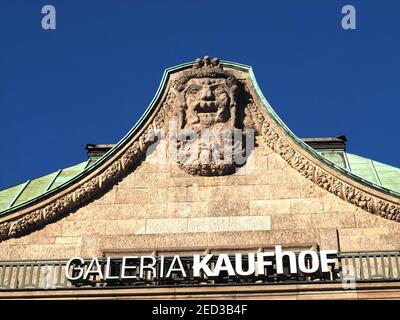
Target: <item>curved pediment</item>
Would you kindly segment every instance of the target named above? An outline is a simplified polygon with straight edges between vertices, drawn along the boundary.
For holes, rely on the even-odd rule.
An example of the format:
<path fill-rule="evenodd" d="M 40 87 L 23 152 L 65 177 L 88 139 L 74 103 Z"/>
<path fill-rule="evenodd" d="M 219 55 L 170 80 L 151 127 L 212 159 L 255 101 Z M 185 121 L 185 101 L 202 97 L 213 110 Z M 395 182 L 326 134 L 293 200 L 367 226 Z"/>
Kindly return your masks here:
<path fill-rule="evenodd" d="M 160 139 L 175 137 L 182 132 L 184 136 L 192 133 L 192 141 L 199 141 L 197 136 L 205 130 L 222 130 L 230 136 L 239 131 L 240 143 L 219 149 L 221 156 L 217 162 L 203 162 L 198 160 L 203 154 L 195 142 L 187 149 L 187 141 L 177 140 L 174 151 L 181 155 L 193 150 L 195 145 L 197 158 L 184 159 L 175 157 L 178 166 L 188 174 L 207 176 L 230 175 L 245 165 L 249 153 L 245 150 L 254 134 L 263 137 L 269 147 L 302 176 L 341 199 L 368 212 L 391 220 L 400 221 L 400 194 L 367 181 L 336 165 L 322 156 L 296 136 L 280 119 L 266 100 L 257 84 L 251 67 L 235 63 L 206 58 L 183 64 L 166 70 L 158 90 L 152 102 L 134 127 L 116 145 L 93 164 L 85 168 L 77 175 L 58 187 L 44 192 L 36 197 L 9 207 L 0 212 L 0 240 L 27 234 L 63 217 L 96 198 L 104 194 L 142 161 L 153 144 Z M 227 155 L 241 155 L 228 163 L 221 160 L 227 160 Z M 210 149 L 214 145 L 206 145 L 205 149 Z"/>

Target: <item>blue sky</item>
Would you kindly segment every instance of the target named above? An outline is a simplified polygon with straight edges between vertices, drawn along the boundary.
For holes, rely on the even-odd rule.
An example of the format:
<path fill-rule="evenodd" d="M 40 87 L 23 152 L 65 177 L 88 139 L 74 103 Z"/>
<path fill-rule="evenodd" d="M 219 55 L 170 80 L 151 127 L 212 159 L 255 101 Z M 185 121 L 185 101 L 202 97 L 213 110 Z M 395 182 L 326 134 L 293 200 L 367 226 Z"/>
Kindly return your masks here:
<path fill-rule="evenodd" d="M 385 163 L 400 167 L 400 153 L 398 145 L 400 121 L 399 85 L 400 69 L 400 1 L 390 0 L 342 1 L 338 0 L 212 1 L 134 1 L 110 0 L 104 1 L 48 0 L 44 1 L 0 0 L 0 149 L 0 189 L 86 160 L 85 144 L 90 143 L 115 143 L 129 130 L 144 111 L 155 93 L 165 68 L 208 55 L 253 66 L 257 80 L 265 96 L 278 114 L 298 137 L 310 137 L 346 135 L 348 139 L 348 151 Z M 341 25 L 341 7 L 350 3 L 356 8 L 357 30 L 342 30 Z M 41 9 L 46 3 L 56 7 L 56 30 L 42 30 L 41 25 Z"/>

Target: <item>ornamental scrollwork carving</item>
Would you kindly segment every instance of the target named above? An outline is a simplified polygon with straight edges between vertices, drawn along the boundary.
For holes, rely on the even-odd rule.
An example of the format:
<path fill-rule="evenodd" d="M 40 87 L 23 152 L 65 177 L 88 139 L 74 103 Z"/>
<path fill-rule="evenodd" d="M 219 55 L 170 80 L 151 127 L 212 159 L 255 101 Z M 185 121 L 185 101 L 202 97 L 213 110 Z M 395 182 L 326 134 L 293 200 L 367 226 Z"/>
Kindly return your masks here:
<path fill-rule="evenodd" d="M 377 204 L 377 206 L 378 214 L 383 217 L 392 220 L 399 221 L 400 219 L 400 207 L 398 207 L 385 201 L 379 200 Z"/>
<path fill-rule="evenodd" d="M 344 199 L 353 204 L 365 210 L 366 211 L 373 213 L 374 211 L 374 203 L 372 198 L 363 192 L 359 190 L 358 190 L 352 186 L 351 186 L 346 185 L 344 189 Z"/>
<path fill-rule="evenodd" d="M 382 217 L 400 222 L 400 206 L 381 200 L 376 200 L 375 197 L 371 196 L 355 187 L 348 185 L 344 182 L 319 168 L 301 155 L 275 131 L 270 124 L 264 119 L 262 126 L 261 131 L 266 143 L 272 150 L 278 154 L 293 168 L 305 177 L 324 189 L 345 201 L 354 205 L 370 213 L 376 214 Z M 378 201 L 378 206 L 374 205 Z"/>
<path fill-rule="evenodd" d="M 104 172 L 81 185 L 74 190 L 40 209 L 35 210 L 23 216 L 12 221 L 6 221 L 0 224 L 0 241 L 25 235 L 39 229 L 48 223 L 53 222 L 63 217 L 71 211 L 87 202 L 94 197 L 101 191 L 114 184 L 116 180 L 124 174 L 127 168 L 135 164 L 144 154 L 151 142 L 146 138 L 152 133 L 150 129 L 128 148 L 122 156 L 111 164 Z M 161 123 L 165 120 L 158 117 L 157 124 Z"/>
<path fill-rule="evenodd" d="M 277 150 L 280 156 L 290 165 L 294 164 L 293 163 L 293 161 L 292 161 L 296 154 L 289 144 L 282 139 L 279 139 L 277 145 Z"/>
<path fill-rule="evenodd" d="M 326 190 L 343 199 L 343 192 L 342 194 L 343 183 L 334 177 L 321 170 L 317 169 L 319 170 L 316 170 L 315 179 L 315 183 L 322 188 Z"/>
<path fill-rule="evenodd" d="M 315 167 L 304 157 L 297 153 L 296 154 L 292 163 L 292 167 L 305 177 L 310 180 L 313 179 L 313 174 L 315 170 Z"/>
<path fill-rule="evenodd" d="M 271 127 L 269 123 L 265 122 L 264 121 L 262 128 L 262 133 L 265 138 L 265 141 L 268 146 L 274 151 L 276 151 L 276 144 L 279 138 L 279 136 Z"/>

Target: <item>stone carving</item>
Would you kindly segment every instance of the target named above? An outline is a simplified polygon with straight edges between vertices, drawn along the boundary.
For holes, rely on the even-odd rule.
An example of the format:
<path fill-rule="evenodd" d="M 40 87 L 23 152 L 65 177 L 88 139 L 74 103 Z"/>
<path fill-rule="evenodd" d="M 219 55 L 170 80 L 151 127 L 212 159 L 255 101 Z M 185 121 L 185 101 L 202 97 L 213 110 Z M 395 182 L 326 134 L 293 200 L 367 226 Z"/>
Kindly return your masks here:
<path fill-rule="evenodd" d="M 144 156 L 149 145 L 154 142 L 154 129 L 166 127 L 167 116 L 171 116 L 173 94 L 169 93 L 163 104 L 163 107 L 143 134 L 135 141 L 131 142 L 131 144 L 122 155 L 118 158 L 102 173 L 79 186 L 77 188 L 42 208 L 33 211 L 20 218 L 14 220 L 6 221 L 0 224 L 0 242 L 11 238 L 20 237 L 39 229 L 45 225 L 55 221 L 63 217 L 81 205 L 86 203 L 100 193 L 116 183 L 122 176 Z"/>
<path fill-rule="evenodd" d="M 365 210 L 366 211 L 373 213 L 374 211 L 374 206 L 373 199 L 369 196 L 366 195 L 361 191 L 351 186 L 346 185 L 344 189 L 344 199 L 353 204 Z"/>
<path fill-rule="evenodd" d="M 289 144 L 282 139 L 279 139 L 278 141 L 277 148 L 278 152 L 285 161 L 290 165 L 292 165 L 293 164 L 292 159 L 293 159 L 295 155 L 295 151 L 291 148 Z M 296 166 L 298 164 L 297 162 Z"/>
<path fill-rule="evenodd" d="M 305 177 L 308 179 L 312 180 L 314 175 L 315 167 L 304 157 L 298 153 L 296 153 L 293 160 L 292 167 Z"/>
<path fill-rule="evenodd" d="M 175 81 L 173 88 L 176 95 L 177 133 L 173 137 L 176 142 L 172 146 L 177 152 L 176 160 L 179 166 L 189 174 L 210 176 L 217 175 L 224 175 L 234 173 L 236 167 L 245 163 L 238 163 L 237 158 L 241 159 L 244 154 L 244 134 L 235 129 L 242 129 L 244 107 L 241 103 L 242 87 L 234 75 L 225 71 L 217 58 L 211 59 L 207 56 L 202 59 L 197 59 L 191 70 L 184 72 L 180 78 Z"/>
<path fill-rule="evenodd" d="M 377 214 L 383 217 L 391 220 L 400 221 L 400 207 L 398 207 L 385 201 L 379 200 L 377 205 L 377 209 L 378 213 Z"/>
<path fill-rule="evenodd" d="M 203 60 L 197 59 L 191 70 L 184 72 L 182 76 L 176 80 L 173 87 L 176 93 L 177 98 L 178 118 L 178 125 L 179 129 L 190 128 L 200 129 L 213 127 L 222 128 L 231 128 L 236 126 L 236 120 L 237 96 L 239 92 L 238 81 L 232 74 L 224 71 L 217 58 L 211 59 L 206 56 Z"/>
<path fill-rule="evenodd" d="M 268 122 L 264 122 L 262 128 L 262 133 L 265 138 L 265 140 L 267 144 L 272 150 L 276 151 L 276 144 L 279 138 L 279 135 L 273 130 Z"/>
<path fill-rule="evenodd" d="M 254 128 L 255 132 L 255 134 L 260 134 L 262 130 L 263 123 L 265 122 L 264 119 L 263 115 L 259 111 L 258 107 L 249 93 L 250 91 L 246 83 L 244 82 L 243 81 L 244 93 L 248 95 L 248 102 L 247 106 L 244 111 L 245 111 L 245 115 L 244 122 L 243 124 L 245 128 Z"/>
<path fill-rule="evenodd" d="M 41 208 L 29 212 L 21 217 L 8 220 L 0 223 L 0 241 L 25 235 L 61 218 L 116 183 L 132 167 L 142 159 L 147 149 L 154 140 L 154 130 L 161 129 L 166 130 L 168 121 L 173 117 L 173 110 L 176 105 L 176 98 L 180 99 L 178 111 L 181 129 L 187 126 L 193 128 L 220 126 L 230 128 L 240 128 L 245 122 L 247 126 L 254 126 L 255 130 L 262 134 L 268 146 L 282 157 L 290 166 L 322 188 L 344 200 L 368 212 L 379 215 L 384 218 L 400 222 L 400 206 L 389 201 L 371 195 L 355 187 L 348 184 L 320 168 L 302 155 L 292 147 L 292 143 L 278 133 L 266 119 L 250 96 L 245 108 L 240 110 L 239 103 L 239 93 L 250 94 L 245 85 L 240 88 L 240 83 L 230 74 L 224 71 L 218 60 L 205 58 L 204 60 L 197 60 L 192 70 L 184 74 L 174 85 L 174 92 L 169 92 L 159 111 L 140 137 L 128 145 L 123 153 L 113 159 L 110 165 L 100 174 L 81 184 Z M 196 103 L 196 98 L 187 100 L 183 99 L 190 83 L 202 90 L 208 86 L 222 87 L 220 93 L 213 93 L 220 98 L 214 98 L 213 103 Z M 230 172 L 226 168 L 215 166 L 207 168 L 188 168 L 189 172 L 193 174 L 226 174 Z M 195 97 L 201 93 L 193 91 Z"/>
<path fill-rule="evenodd" d="M 322 188 L 326 190 L 343 199 L 342 189 L 343 187 L 343 183 L 337 179 L 323 171 L 318 169 L 317 171 L 316 169 L 315 179 L 315 183 Z"/>

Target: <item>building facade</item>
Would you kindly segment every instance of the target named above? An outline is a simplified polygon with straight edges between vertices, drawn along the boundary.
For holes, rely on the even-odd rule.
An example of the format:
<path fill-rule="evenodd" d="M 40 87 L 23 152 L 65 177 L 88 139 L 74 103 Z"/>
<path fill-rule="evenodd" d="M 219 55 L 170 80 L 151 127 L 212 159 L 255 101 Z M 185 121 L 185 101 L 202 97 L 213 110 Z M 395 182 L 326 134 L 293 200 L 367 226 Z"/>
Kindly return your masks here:
<path fill-rule="evenodd" d="M 330 138 L 300 139 L 291 132 L 269 105 L 257 84 L 251 67 L 206 57 L 166 70 L 156 96 L 138 123 L 116 145 L 88 145 L 88 160 L 73 166 L 4 190 L 0 191 L 0 298 L 254 298 L 266 299 L 400 298 L 399 250 L 400 246 L 400 170 L 347 152 L 344 137 Z M 269 252 L 277 245 L 298 255 L 305 250 L 319 252 L 326 250 L 336 251 L 329 271 L 319 269 L 313 273 L 288 271 L 290 259 L 284 262 L 285 274 L 277 273 L 274 259 L 264 273 L 244 276 L 231 275 L 225 270 L 216 277 L 196 277 L 189 272 L 194 255 L 228 255 Z M 171 263 L 172 257 L 178 256 L 188 272 L 185 276 L 173 272 L 169 277 L 159 278 L 150 272 L 141 277 L 102 279 L 95 270 L 85 279 L 68 280 L 69 260 L 74 257 L 85 258 L 85 270 L 91 267 L 90 262 L 95 256 L 97 267 L 104 271 L 109 256 L 114 262 L 114 272 L 118 273 L 122 259 L 126 257 L 154 257 L 158 268 L 161 256 Z M 303 262 L 309 266 L 311 255 Z"/>

